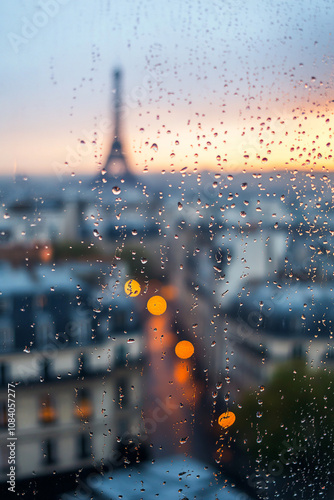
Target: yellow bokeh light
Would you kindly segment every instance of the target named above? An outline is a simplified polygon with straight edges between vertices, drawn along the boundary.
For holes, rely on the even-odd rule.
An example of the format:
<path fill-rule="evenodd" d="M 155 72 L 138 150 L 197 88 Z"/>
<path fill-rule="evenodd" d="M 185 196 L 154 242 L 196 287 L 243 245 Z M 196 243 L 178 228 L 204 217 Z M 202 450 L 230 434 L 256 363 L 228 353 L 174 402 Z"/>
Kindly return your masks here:
<path fill-rule="evenodd" d="M 228 411 L 226 412 L 221 414 L 218 419 L 218 423 L 221 427 L 226 428 L 230 427 L 235 421 L 236 418 L 234 413 L 230 411 Z"/>
<path fill-rule="evenodd" d="M 165 299 L 163 297 L 159 296 L 153 296 L 148 300 L 147 304 L 147 308 L 150 313 L 154 315 L 160 315 L 164 313 L 166 311 L 167 307 L 167 303 Z"/>
<path fill-rule="evenodd" d="M 194 347 L 192 343 L 188 341 L 179 341 L 175 347 L 175 352 L 178 357 L 182 359 L 187 359 L 191 357 L 193 355 L 194 351 Z"/>
<path fill-rule="evenodd" d="M 135 280 L 131 279 L 125 283 L 124 288 L 126 294 L 131 297 L 135 297 L 138 296 L 141 290 L 140 284 Z"/>

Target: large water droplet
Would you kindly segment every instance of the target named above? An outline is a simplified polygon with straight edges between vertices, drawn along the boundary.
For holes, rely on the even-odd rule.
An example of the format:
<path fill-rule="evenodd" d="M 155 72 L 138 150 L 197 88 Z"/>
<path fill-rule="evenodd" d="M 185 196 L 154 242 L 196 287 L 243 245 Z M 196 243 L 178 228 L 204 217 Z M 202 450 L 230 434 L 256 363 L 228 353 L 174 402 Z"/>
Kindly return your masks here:
<path fill-rule="evenodd" d="M 155 151 L 155 152 L 158 151 L 158 145 L 155 143 L 154 142 L 151 146 L 151 149 Z"/>
<path fill-rule="evenodd" d="M 117 195 L 121 193 L 121 190 L 118 186 L 114 186 L 112 189 L 113 194 Z"/>
<path fill-rule="evenodd" d="M 181 202 L 178 202 L 178 209 L 180 212 L 183 208 L 183 206 Z"/>
<path fill-rule="evenodd" d="M 241 189 L 243 190 L 247 189 L 248 185 L 247 182 L 245 182 L 241 184 Z"/>

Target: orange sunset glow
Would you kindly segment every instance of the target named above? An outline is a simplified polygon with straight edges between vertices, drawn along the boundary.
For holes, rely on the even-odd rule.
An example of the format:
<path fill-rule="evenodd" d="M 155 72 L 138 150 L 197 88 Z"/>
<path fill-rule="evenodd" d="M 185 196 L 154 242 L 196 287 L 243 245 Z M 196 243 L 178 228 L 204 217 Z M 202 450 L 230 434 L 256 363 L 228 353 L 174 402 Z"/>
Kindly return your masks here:
<path fill-rule="evenodd" d="M 211 110 L 202 113 L 190 120 L 180 111 L 169 114 L 168 110 L 160 112 L 159 120 L 155 119 L 150 123 L 141 116 L 132 111 L 125 128 L 126 132 L 125 151 L 133 170 L 139 173 L 145 172 L 152 173 L 167 171 L 184 171 L 188 173 L 203 169 L 216 171 L 235 172 L 258 170 L 286 169 L 321 170 L 330 171 L 334 169 L 332 131 L 333 103 L 321 106 L 316 105 L 307 110 L 303 107 L 294 107 L 289 111 L 282 109 L 276 104 L 271 108 L 269 104 L 262 110 L 257 109 L 252 112 L 247 109 L 240 108 L 238 120 L 232 114 L 221 123 Z M 63 174 L 91 174 L 97 171 L 105 161 L 110 145 L 110 130 L 101 131 L 88 116 L 86 126 L 72 134 L 56 131 L 51 135 L 37 131 L 35 136 L 31 137 L 31 133 L 9 139 L 9 148 L 2 157 L 2 173 L 13 174 L 16 160 L 16 172 L 48 175 Z M 82 145 L 79 139 L 90 131 L 95 130 L 97 138 L 96 143 L 86 141 Z M 22 147 L 19 151 L 14 147 L 18 139 Z M 153 143 L 157 144 L 158 150 L 151 149 Z M 219 116 L 219 105 L 216 110 Z"/>

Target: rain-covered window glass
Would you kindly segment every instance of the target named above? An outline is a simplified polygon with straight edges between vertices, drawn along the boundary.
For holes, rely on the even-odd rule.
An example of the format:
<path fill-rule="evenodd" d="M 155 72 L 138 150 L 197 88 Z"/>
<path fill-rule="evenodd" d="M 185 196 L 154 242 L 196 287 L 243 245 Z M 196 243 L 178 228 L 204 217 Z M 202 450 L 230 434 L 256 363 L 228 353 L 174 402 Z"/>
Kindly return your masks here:
<path fill-rule="evenodd" d="M 1 47 L 0 257 L 0 498 L 167 500 L 333 499 L 334 235 L 333 186 L 333 34 L 334 4 L 330 1 L 211 0 L 158 1 L 101 0 L 14 0 L 0 3 Z"/>

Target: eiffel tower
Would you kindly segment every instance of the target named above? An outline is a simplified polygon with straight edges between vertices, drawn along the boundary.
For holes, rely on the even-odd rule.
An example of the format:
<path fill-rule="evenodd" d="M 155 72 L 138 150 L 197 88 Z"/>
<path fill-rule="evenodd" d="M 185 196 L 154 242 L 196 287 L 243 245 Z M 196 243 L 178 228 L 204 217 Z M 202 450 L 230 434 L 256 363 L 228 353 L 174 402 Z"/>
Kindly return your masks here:
<path fill-rule="evenodd" d="M 120 69 L 114 70 L 112 75 L 113 79 L 114 97 L 114 104 L 113 108 L 114 118 L 114 131 L 111 149 L 106 162 L 98 175 L 95 179 L 95 183 L 103 180 L 111 183 L 113 180 L 122 179 L 136 183 L 137 181 L 136 177 L 131 171 L 122 148 L 121 135 L 121 121 L 120 117 L 122 108 L 121 93 L 121 79 L 122 75 Z"/>

